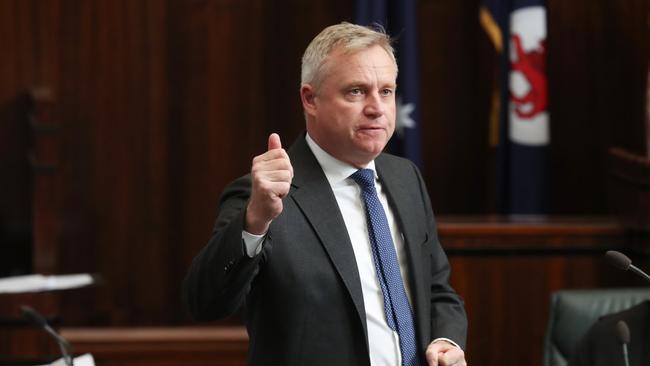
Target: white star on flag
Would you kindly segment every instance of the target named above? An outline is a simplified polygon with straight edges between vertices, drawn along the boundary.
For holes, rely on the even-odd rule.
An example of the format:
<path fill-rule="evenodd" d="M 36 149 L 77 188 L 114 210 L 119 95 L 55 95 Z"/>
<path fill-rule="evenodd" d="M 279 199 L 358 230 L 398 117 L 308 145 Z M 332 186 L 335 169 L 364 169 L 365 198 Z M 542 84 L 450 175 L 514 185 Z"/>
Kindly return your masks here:
<path fill-rule="evenodd" d="M 401 97 L 398 97 L 397 100 L 396 110 L 397 114 L 396 119 L 396 131 L 399 135 L 403 135 L 405 128 L 416 128 L 416 122 L 411 118 L 410 114 L 414 111 L 415 107 L 414 103 L 403 104 Z"/>

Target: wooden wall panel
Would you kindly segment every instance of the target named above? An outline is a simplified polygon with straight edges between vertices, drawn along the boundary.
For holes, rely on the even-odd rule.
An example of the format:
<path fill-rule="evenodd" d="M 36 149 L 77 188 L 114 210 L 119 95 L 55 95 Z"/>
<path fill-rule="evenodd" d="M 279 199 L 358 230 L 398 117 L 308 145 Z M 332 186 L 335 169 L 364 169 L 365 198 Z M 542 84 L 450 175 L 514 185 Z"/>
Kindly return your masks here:
<path fill-rule="evenodd" d="M 489 164 L 493 164 L 488 145 L 488 117 L 491 85 L 495 56 L 489 47 L 489 43 L 478 23 L 478 1 L 465 1 L 443 0 L 441 1 L 418 1 L 418 26 L 420 31 L 421 111 L 424 139 L 423 150 L 424 164 L 422 168 L 435 212 L 449 214 L 488 213 Z"/>
<path fill-rule="evenodd" d="M 80 298 L 92 304 L 94 321 L 110 323 L 128 322 L 134 319 L 146 324 L 167 316 L 168 310 L 159 305 L 175 294 L 175 289 L 161 285 L 174 277 L 167 265 L 170 255 L 168 237 L 164 230 L 169 227 L 167 160 L 167 132 L 165 58 L 158 56 L 165 50 L 165 4 L 157 1 L 95 1 L 80 3 L 60 2 L 61 12 L 65 18 L 61 31 L 60 80 L 57 87 L 62 119 L 65 124 L 64 157 L 65 205 L 62 212 L 67 224 L 59 245 L 63 259 L 58 270 L 98 272 L 104 276 L 105 284 Z M 76 319 L 85 307 L 72 295 L 63 306 L 67 318 Z M 173 301 L 169 309 L 179 309 Z"/>
<path fill-rule="evenodd" d="M 13 57 L 4 57 L 0 65 L 0 124 L 0 193 L 0 243 L 3 253 L 0 263 L 0 275 L 16 274 L 30 269 L 29 257 L 30 253 L 26 248 L 31 242 L 31 175 L 27 154 L 27 150 L 30 143 L 30 131 L 26 121 L 28 106 L 27 89 L 34 84 L 34 74 L 25 71 L 32 68 L 33 51 L 30 46 L 32 42 L 31 32 L 21 32 L 21 27 L 29 24 L 29 14 L 21 10 L 19 2 L 0 2 L 0 14 L 4 14 L 0 23 L 0 43 L 5 55 L 13 54 Z M 24 93 L 16 93 L 21 89 Z"/>
<path fill-rule="evenodd" d="M 650 8 L 647 1 L 634 1 L 621 4 L 605 1 L 576 0 L 572 1 L 548 1 L 548 53 L 547 62 L 549 85 L 549 104 L 551 119 L 552 208 L 552 213 L 605 213 L 612 208 L 608 203 L 611 182 L 605 173 L 608 169 L 607 156 L 607 147 L 618 146 L 639 154 L 645 154 L 644 112 L 645 108 L 644 93 L 649 63 L 648 48 L 650 41 L 647 21 Z"/>

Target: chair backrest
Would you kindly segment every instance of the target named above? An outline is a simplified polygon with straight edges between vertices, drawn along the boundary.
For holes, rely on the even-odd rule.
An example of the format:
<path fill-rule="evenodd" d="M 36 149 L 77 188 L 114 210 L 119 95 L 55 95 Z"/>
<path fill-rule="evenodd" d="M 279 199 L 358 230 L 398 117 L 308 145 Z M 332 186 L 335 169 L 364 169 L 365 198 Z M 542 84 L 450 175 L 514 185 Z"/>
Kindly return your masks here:
<path fill-rule="evenodd" d="M 552 293 L 549 318 L 545 339 L 543 366 L 566 366 L 577 343 L 597 320 L 604 315 L 625 310 L 650 298 L 650 288 L 618 288 L 614 289 L 562 290 Z"/>

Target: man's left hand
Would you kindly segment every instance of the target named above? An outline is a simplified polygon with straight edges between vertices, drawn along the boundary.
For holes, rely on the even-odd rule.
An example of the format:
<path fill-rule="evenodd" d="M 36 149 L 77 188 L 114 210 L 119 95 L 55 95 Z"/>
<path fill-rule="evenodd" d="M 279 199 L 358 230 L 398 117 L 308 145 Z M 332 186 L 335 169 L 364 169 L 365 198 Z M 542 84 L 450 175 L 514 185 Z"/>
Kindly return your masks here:
<path fill-rule="evenodd" d="M 430 344 L 427 348 L 426 353 L 426 359 L 429 366 L 465 366 L 467 365 L 464 354 L 462 349 L 446 341 L 441 340 Z"/>

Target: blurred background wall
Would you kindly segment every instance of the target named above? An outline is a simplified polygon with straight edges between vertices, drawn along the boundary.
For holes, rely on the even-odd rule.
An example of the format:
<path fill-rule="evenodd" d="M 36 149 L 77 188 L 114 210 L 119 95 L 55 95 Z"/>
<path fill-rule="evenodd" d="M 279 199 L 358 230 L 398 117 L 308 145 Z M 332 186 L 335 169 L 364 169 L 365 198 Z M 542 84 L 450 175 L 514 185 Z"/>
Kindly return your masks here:
<path fill-rule="evenodd" d="M 220 192 L 229 181 L 248 171 L 252 157 L 265 150 L 267 134 L 277 131 L 288 146 L 304 127 L 298 92 L 301 54 L 311 39 L 325 26 L 353 18 L 352 3 L 344 0 L 281 1 L 247 0 L 0 0 L 0 252 L 3 274 L 99 272 L 106 282 L 100 287 L 47 297 L 42 303 L 69 325 L 100 326 L 182 325 L 189 323 L 180 300 L 180 284 L 191 259 L 209 239 Z M 648 17 L 649 6 L 646 0 L 547 0 L 547 66 L 551 123 L 551 216 L 615 216 L 609 149 L 618 146 L 641 156 L 646 156 L 645 118 L 649 44 Z M 478 21 L 479 0 L 418 0 L 417 7 L 419 35 L 423 171 L 437 215 L 469 215 L 483 217 L 494 213 L 494 152 L 488 143 L 488 112 L 497 59 L 489 41 Z M 477 255 L 463 262 L 452 255 L 459 287 L 478 310 L 482 300 L 466 281 Z M 480 339 L 500 336 L 476 326 Z M 494 262 L 494 282 L 506 281 Z M 589 262 L 590 274 L 602 270 Z M 567 275 L 564 260 L 558 276 Z M 36 107 L 38 119 L 28 118 Z M 614 229 L 616 240 L 626 236 Z"/>

